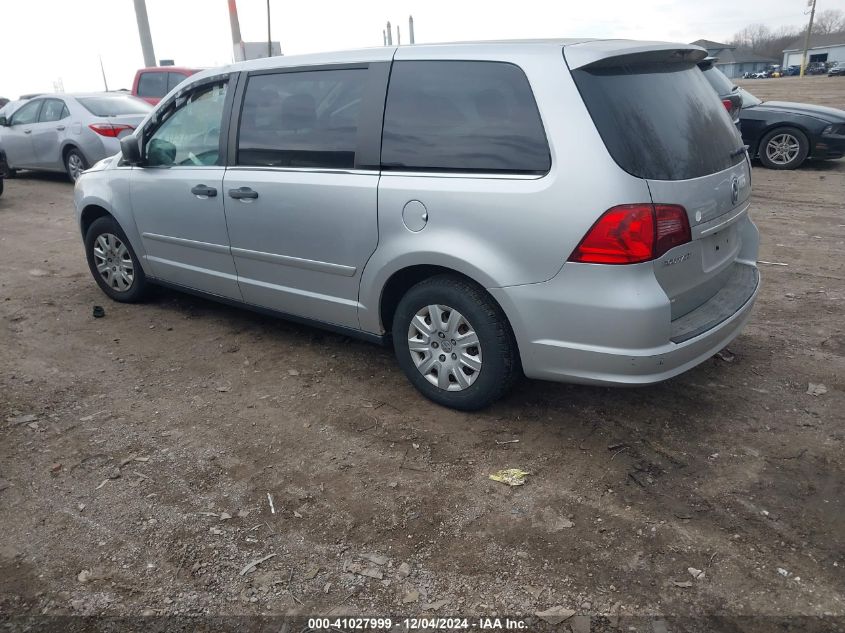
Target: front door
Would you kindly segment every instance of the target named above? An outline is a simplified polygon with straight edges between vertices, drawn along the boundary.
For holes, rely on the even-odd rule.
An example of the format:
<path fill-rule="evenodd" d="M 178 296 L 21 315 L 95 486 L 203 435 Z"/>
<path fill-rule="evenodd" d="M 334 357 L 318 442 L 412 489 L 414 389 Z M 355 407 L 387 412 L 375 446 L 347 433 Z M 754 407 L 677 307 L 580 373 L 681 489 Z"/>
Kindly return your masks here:
<path fill-rule="evenodd" d="M 244 301 L 278 311 L 347 327 L 358 327 L 358 294 L 361 271 L 378 244 L 377 193 L 379 174 L 376 161 L 365 161 L 362 147 L 372 135 L 373 147 L 377 148 L 383 94 L 375 86 L 386 77 L 386 67 L 361 67 L 250 74 L 247 81 L 240 119 L 237 152 L 231 159 L 224 180 L 226 212 L 233 256 Z"/>
<path fill-rule="evenodd" d="M 65 133 L 70 114 L 68 109 L 63 100 L 53 98 L 49 98 L 44 100 L 37 123 L 32 128 L 32 140 L 36 166 L 46 169 L 64 169 L 63 160 L 60 144 L 60 138 L 64 138 Z"/>
<path fill-rule="evenodd" d="M 151 276 L 165 281 L 227 298 L 240 299 L 234 264 L 229 248 L 223 197 L 224 154 L 221 150 L 221 128 L 228 89 L 228 80 L 204 84 L 182 96 L 159 114 L 157 126 L 144 131 L 144 166 L 133 168 L 131 178 L 131 196 L 135 220 L 142 237 Z"/>
<path fill-rule="evenodd" d="M 34 167 L 36 162 L 32 138 L 33 127 L 37 124 L 38 115 L 43 101 L 39 99 L 28 102 L 16 110 L 11 117 L 9 126 L 2 129 L 0 140 L 5 151 L 10 168 L 19 168 Z"/>

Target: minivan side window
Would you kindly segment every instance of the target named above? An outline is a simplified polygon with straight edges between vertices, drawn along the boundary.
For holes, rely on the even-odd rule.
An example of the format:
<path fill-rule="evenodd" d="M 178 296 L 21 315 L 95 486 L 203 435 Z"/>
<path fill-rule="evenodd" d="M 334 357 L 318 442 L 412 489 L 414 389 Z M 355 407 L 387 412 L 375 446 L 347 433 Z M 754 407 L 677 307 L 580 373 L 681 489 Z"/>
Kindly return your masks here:
<path fill-rule="evenodd" d="M 155 130 L 145 145 L 145 164 L 149 166 L 205 166 L 219 164 L 219 146 L 222 118 L 227 88 L 227 81 L 202 85 L 192 92 L 181 102 L 177 102 L 176 107 L 165 114 L 164 122 Z"/>
<path fill-rule="evenodd" d="M 163 97 L 168 93 L 168 72 L 146 72 L 141 74 L 138 84 L 137 96 L 158 98 Z"/>
<path fill-rule="evenodd" d="M 39 116 L 39 122 L 53 122 L 61 120 L 69 115 L 68 109 L 63 101 L 56 99 L 46 99 Z"/>
<path fill-rule="evenodd" d="M 524 71 L 510 63 L 478 61 L 395 61 L 390 76 L 384 119 L 381 162 L 384 169 L 396 170 L 475 172 L 541 174 L 549 171 L 551 163 L 549 147 L 534 97 Z"/>
<path fill-rule="evenodd" d="M 333 69 L 297 72 L 285 72 L 250 76 L 246 88 L 239 126 L 237 164 L 247 166 L 281 167 L 336 168 L 354 168 L 358 135 L 359 115 L 367 77 L 367 68 L 338 70 Z"/>

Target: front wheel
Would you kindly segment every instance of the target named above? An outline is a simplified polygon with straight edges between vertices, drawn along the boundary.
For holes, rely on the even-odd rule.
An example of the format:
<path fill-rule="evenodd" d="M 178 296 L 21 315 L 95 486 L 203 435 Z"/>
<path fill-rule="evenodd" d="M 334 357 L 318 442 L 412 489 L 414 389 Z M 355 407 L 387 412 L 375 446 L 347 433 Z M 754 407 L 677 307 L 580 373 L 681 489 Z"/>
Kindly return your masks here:
<path fill-rule="evenodd" d="M 92 223 L 85 236 L 85 246 L 87 261 L 93 277 L 104 293 L 114 300 L 120 302 L 133 303 L 142 300 L 147 288 L 145 275 L 129 242 L 118 223 L 110 215 L 99 218 Z"/>
<path fill-rule="evenodd" d="M 425 280 L 412 287 L 400 301 L 393 319 L 392 335 L 398 363 L 412 384 L 424 395 L 438 404 L 456 409 L 469 411 L 483 408 L 500 398 L 511 388 L 521 372 L 518 350 L 512 330 L 502 310 L 481 287 L 458 276 L 440 275 Z"/>
<path fill-rule="evenodd" d="M 759 156 L 762 164 L 768 168 L 782 170 L 794 169 L 800 166 L 805 160 L 809 152 L 809 142 L 806 135 L 800 129 L 789 127 L 783 127 L 771 131 L 764 136 L 760 144 Z"/>

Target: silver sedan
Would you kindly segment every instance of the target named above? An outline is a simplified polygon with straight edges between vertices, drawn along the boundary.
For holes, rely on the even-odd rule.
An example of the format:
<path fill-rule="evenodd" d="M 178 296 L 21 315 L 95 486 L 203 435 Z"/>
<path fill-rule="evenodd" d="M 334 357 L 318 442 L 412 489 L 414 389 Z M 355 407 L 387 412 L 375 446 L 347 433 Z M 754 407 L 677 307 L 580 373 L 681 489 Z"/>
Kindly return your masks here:
<path fill-rule="evenodd" d="M 121 93 L 93 93 L 89 94 L 60 94 L 40 96 L 20 104 L 10 115 L 0 115 L 0 145 L 5 150 L 11 174 L 18 169 L 31 169 L 66 173 L 73 182 L 83 171 L 96 162 L 121 151 L 119 141 L 122 136 L 132 133 L 152 108 L 146 102 Z"/>

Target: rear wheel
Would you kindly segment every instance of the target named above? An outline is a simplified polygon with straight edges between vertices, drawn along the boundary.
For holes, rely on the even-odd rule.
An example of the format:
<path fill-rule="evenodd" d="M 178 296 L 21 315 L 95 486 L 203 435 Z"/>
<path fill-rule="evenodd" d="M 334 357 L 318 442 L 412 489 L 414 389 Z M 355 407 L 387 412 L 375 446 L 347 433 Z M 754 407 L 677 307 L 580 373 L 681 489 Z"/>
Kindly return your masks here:
<path fill-rule="evenodd" d="M 103 292 L 115 301 L 131 303 L 140 301 L 146 292 L 147 284 L 144 273 L 130 244 L 118 223 L 110 215 L 99 218 L 92 223 L 86 234 L 85 241 L 86 256 L 91 273 Z"/>
<path fill-rule="evenodd" d="M 440 275 L 425 280 L 412 287 L 401 300 L 394 316 L 392 334 L 398 363 L 414 386 L 424 395 L 438 404 L 461 410 L 476 410 L 487 406 L 505 394 L 512 386 L 521 373 L 517 346 L 509 324 L 502 310 L 481 287 L 465 279 L 451 275 Z"/>
<path fill-rule="evenodd" d="M 789 127 L 782 127 L 771 131 L 764 136 L 760 144 L 759 156 L 762 164 L 767 168 L 783 170 L 798 168 L 805 160 L 809 151 L 809 142 L 805 134 L 800 129 Z"/>
<path fill-rule="evenodd" d="M 75 182 L 77 180 L 84 170 L 88 168 L 87 162 L 79 150 L 72 148 L 66 153 L 65 160 L 66 171 L 71 182 Z"/>

